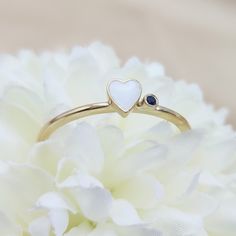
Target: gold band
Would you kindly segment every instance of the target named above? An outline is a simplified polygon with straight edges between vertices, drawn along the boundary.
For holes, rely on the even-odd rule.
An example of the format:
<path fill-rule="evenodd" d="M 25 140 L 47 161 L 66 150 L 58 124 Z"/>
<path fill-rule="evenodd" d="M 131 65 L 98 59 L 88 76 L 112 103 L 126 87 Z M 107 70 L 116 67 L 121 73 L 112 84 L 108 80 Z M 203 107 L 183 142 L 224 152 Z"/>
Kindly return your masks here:
<path fill-rule="evenodd" d="M 81 118 L 98 114 L 112 113 L 116 112 L 120 113 L 124 118 L 131 112 L 136 113 L 145 114 L 158 117 L 168 121 L 172 123 L 182 132 L 190 130 L 191 128 L 187 120 L 183 116 L 172 110 L 158 105 L 157 100 L 155 105 L 155 99 L 158 99 L 153 95 L 146 95 L 141 101 L 139 100 L 140 96 L 137 96 L 137 98 L 133 105 L 127 110 L 123 109 L 117 100 L 115 96 L 114 97 L 108 92 L 110 98 L 108 102 L 100 103 L 96 103 L 79 107 L 65 112 L 57 116 L 47 123 L 41 130 L 37 141 L 43 141 L 49 138 L 51 134 L 59 128 L 63 126 L 68 123 Z M 125 82 L 116 81 L 116 83 L 126 84 L 130 82 L 130 81 L 123 83 Z M 122 88 L 122 94 L 126 92 L 127 88 Z M 147 100 L 149 97 L 150 101 Z M 134 84 L 134 79 L 132 81 Z M 133 99 L 134 96 L 130 98 Z"/>

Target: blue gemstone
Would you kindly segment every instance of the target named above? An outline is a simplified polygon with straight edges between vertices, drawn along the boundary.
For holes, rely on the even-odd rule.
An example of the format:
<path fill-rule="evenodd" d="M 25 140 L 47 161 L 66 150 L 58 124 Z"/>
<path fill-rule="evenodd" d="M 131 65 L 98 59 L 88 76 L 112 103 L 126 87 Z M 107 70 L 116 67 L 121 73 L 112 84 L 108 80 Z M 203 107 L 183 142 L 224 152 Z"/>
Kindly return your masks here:
<path fill-rule="evenodd" d="M 157 100 L 155 96 L 149 95 L 148 95 L 146 99 L 147 103 L 152 106 L 158 105 L 157 104 Z"/>

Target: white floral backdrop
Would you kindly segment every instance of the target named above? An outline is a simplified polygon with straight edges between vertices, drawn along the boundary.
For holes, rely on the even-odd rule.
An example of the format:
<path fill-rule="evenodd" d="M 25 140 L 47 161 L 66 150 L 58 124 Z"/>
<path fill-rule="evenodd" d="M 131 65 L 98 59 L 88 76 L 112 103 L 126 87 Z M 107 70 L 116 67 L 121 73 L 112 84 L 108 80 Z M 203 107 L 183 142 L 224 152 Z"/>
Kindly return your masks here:
<path fill-rule="evenodd" d="M 86 48 L 76 47 L 69 52 L 47 52 L 37 55 L 30 51 L 22 51 L 16 57 L 9 55 L 2 55 L 0 59 L 0 229 L 0 235 L 7 236 L 23 235 L 42 236 L 54 235 L 79 236 L 85 235 L 126 236 L 134 235 L 139 236 L 159 235 L 168 236 L 235 236 L 236 232 L 236 134 L 230 126 L 225 124 L 227 112 L 224 108 L 217 111 L 210 105 L 205 103 L 200 88 L 196 85 L 170 79 L 165 74 L 163 66 L 158 63 L 143 64 L 136 58 L 132 58 L 123 66 L 112 49 L 99 43 L 95 43 Z M 47 141 L 39 143 L 35 142 L 39 130 L 46 121 L 61 112 L 79 105 L 107 100 L 105 88 L 108 81 L 118 77 L 123 79 L 134 78 L 140 81 L 144 89 L 144 94 L 152 92 L 158 95 L 161 105 L 174 109 L 185 116 L 193 127 L 192 131 L 181 134 L 167 122 L 151 117 L 132 114 L 125 120 L 117 115 L 102 115 L 71 123 L 60 129 Z"/>

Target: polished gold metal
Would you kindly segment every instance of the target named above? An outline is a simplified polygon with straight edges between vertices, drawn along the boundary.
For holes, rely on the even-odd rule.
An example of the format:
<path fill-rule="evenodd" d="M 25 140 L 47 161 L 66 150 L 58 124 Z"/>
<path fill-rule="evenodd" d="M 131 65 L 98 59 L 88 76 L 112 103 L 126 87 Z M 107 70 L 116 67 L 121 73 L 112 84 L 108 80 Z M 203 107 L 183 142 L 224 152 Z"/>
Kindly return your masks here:
<path fill-rule="evenodd" d="M 183 116 L 176 112 L 172 110 L 165 107 L 160 106 L 158 103 L 154 106 L 147 103 L 146 99 L 147 95 L 142 99 L 138 101 L 129 112 L 120 111 L 120 110 L 111 98 L 108 92 L 109 102 L 97 103 L 91 104 L 75 108 L 65 112 L 57 116 L 44 125 L 39 134 L 37 141 L 40 142 L 45 140 L 49 138 L 51 134 L 61 127 L 68 123 L 84 117 L 100 114 L 111 113 L 117 112 L 125 118 L 129 113 L 136 113 L 145 114 L 161 118 L 168 121 L 172 123 L 182 132 L 189 131 L 191 127 L 188 122 Z"/>

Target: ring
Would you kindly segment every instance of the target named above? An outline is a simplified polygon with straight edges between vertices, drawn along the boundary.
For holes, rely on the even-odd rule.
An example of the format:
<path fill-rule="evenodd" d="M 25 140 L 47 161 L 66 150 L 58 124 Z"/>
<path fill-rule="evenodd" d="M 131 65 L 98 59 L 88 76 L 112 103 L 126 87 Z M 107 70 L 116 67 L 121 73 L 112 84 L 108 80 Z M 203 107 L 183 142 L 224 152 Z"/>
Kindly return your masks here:
<path fill-rule="evenodd" d="M 129 80 L 124 82 L 119 80 L 113 80 L 108 84 L 107 89 L 108 98 L 109 98 L 107 102 L 97 103 L 87 105 L 75 108 L 67 111 L 57 116 L 44 125 L 40 132 L 38 136 L 38 142 L 43 141 L 49 138 L 51 134 L 59 128 L 63 126 L 68 123 L 81 118 L 93 115 L 118 112 L 124 118 L 128 116 L 131 112 L 136 113 L 145 114 L 158 117 L 168 121 L 172 123 L 182 132 L 190 130 L 191 128 L 187 120 L 183 116 L 176 112 L 172 110 L 165 107 L 160 106 L 158 98 L 154 94 L 149 94 L 145 96 L 141 99 L 142 87 L 140 83 L 136 80 Z"/>

